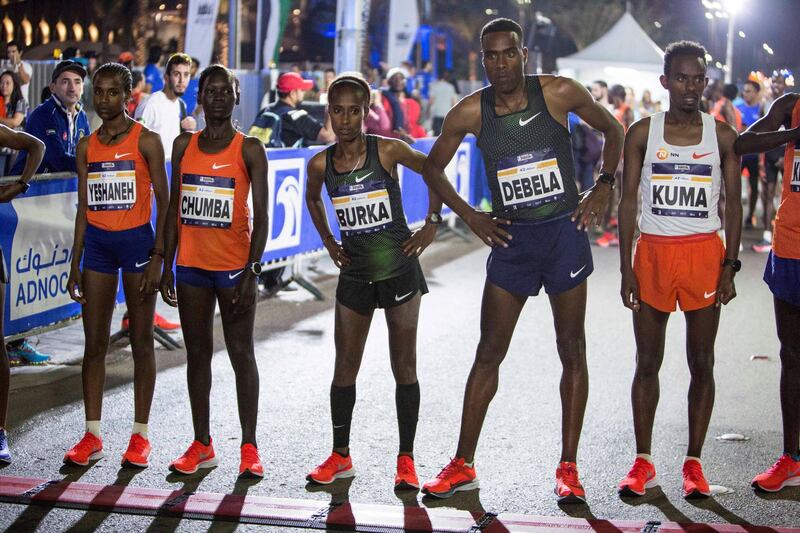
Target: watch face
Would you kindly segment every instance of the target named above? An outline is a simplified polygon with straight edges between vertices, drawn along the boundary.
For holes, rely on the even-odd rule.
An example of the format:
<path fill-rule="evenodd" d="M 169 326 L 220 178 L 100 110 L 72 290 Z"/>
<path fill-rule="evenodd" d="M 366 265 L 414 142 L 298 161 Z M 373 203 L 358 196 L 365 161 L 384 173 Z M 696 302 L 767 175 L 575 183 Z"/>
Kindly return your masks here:
<path fill-rule="evenodd" d="M 259 263 L 252 263 L 250 268 L 253 273 L 257 275 L 260 275 L 262 271 L 262 265 Z"/>

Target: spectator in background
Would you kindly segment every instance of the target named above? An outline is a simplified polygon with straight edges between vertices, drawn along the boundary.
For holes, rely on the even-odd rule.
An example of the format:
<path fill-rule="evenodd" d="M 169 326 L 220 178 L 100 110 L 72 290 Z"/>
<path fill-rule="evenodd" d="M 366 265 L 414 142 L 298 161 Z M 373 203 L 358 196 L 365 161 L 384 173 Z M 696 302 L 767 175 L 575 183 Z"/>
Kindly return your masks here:
<path fill-rule="evenodd" d="M 138 106 L 135 117 L 160 136 L 166 159 L 171 160 L 173 141 L 183 131 L 193 131 L 197 128 L 195 119 L 187 113 L 185 102 L 181 99 L 188 86 L 192 63 L 191 57 L 181 52 L 170 56 L 166 65 L 163 89 L 155 92 Z"/>
<path fill-rule="evenodd" d="M 280 75 L 277 82 L 278 101 L 266 108 L 279 117 L 281 122 L 281 140 L 286 148 L 298 145 L 306 146 L 317 143 L 326 144 L 335 141 L 335 136 L 328 120 L 324 124 L 311 117 L 306 110 L 298 109 L 299 104 L 303 101 L 306 92 L 314 86 L 312 81 L 303 79 L 299 73 L 293 72 L 288 72 Z"/>
<path fill-rule="evenodd" d="M 742 95 L 742 100 L 736 107 L 741 115 L 743 129 L 746 129 L 764 115 L 760 99 L 761 86 L 757 81 L 747 80 L 743 86 Z M 742 158 L 741 169 L 748 172 L 749 192 L 748 210 L 744 222 L 745 229 L 752 229 L 755 224 L 755 212 L 758 201 L 760 174 L 758 154 L 744 154 Z"/>
<path fill-rule="evenodd" d="M 711 82 L 707 91 L 707 96 L 709 113 L 717 120 L 728 124 L 741 131 L 737 124 L 735 109 L 732 102 L 736 95 L 736 85 L 732 85 L 735 92 L 731 93 L 730 86 L 723 86 L 719 81 Z M 727 97 L 733 93 L 733 98 Z"/>
<path fill-rule="evenodd" d="M 160 69 L 159 64 L 163 52 L 161 47 L 157 45 L 150 47 L 149 51 L 147 63 L 144 69 L 144 73 L 147 92 L 152 94 L 163 89 L 164 83 Z M 165 155 L 170 158 L 170 152 Z"/>
<path fill-rule="evenodd" d="M 613 112 L 613 107 L 609 99 L 609 92 L 607 83 L 602 80 L 597 80 L 592 83 L 590 92 L 596 101 L 605 107 L 610 111 Z"/>
<path fill-rule="evenodd" d="M 127 68 L 133 73 L 134 55 L 128 51 L 123 51 L 118 57 L 118 62 L 123 65 Z"/>
<path fill-rule="evenodd" d="M 80 63 L 69 60 L 58 62 L 52 74 L 50 88 L 52 94 L 48 99 L 34 109 L 26 123 L 26 132 L 44 142 L 45 148 L 44 156 L 36 172 L 76 172 L 76 149 L 78 141 L 89 133 L 88 120 L 80 105 L 86 71 Z M 40 353 L 27 339 L 23 338 L 7 344 L 7 350 L 10 360 L 23 361 L 29 364 L 45 364 L 51 356 Z M 16 175 L 22 174 L 26 167 L 29 152 L 22 151 L 11 169 L 11 174 Z"/>
<path fill-rule="evenodd" d="M 421 108 L 418 102 L 409 96 L 406 89 L 408 74 L 403 68 L 391 68 L 387 74 L 388 88 L 382 89 L 383 105 L 391 122 L 391 132 L 387 132 L 386 136 L 400 138 L 410 143 L 415 139 L 424 137 L 428 134 L 419 123 L 421 115 Z"/>
<path fill-rule="evenodd" d="M 616 119 L 623 127 L 626 132 L 630 126 L 634 121 L 634 113 L 627 101 L 626 89 L 621 85 L 616 84 L 612 86 L 608 93 L 612 107 L 612 113 Z"/>
<path fill-rule="evenodd" d="M 131 71 L 132 77 L 132 87 L 133 87 L 130 98 L 127 104 L 127 112 L 129 116 L 134 117 L 136 113 L 136 110 L 142 101 L 145 87 L 146 87 L 143 74 L 138 71 Z"/>
<path fill-rule="evenodd" d="M 652 97 L 650 90 L 645 89 L 642 94 L 642 98 L 639 104 L 639 110 L 640 118 L 645 118 L 651 116 L 651 115 L 660 111 L 660 102 L 653 102 Z"/>
<path fill-rule="evenodd" d="M 431 83 L 429 89 L 428 115 L 432 122 L 431 126 L 433 131 L 433 135 L 438 136 L 441 132 L 443 121 L 447 113 L 458 101 L 458 96 L 453 85 L 450 80 L 450 71 L 444 71 L 440 78 Z"/>
<path fill-rule="evenodd" d="M 22 46 L 18 41 L 12 40 L 7 43 L 7 57 L 10 64 L 8 68 L 18 75 L 21 92 L 25 101 L 30 101 L 29 94 L 29 85 L 32 73 L 32 66 L 27 62 L 22 60 L 22 55 L 23 51 Z"/>
<path fill-rule="evenodd" d="M 182 98 L 186 105 L 186 110 L 189 115 L 194 115 L 196 107 L 198 106 L 198 82 L 197 73 L 201 65 L 198 59 L 192 56 L 192 65 L 190 71 L 190 79 L 185 92 Z"/>
<path fill-rule="evenodd" d="M 380 90 L 372 89 L 370 97 L 370 103 L 369 112 L 365 118 L 364 123 L 365 133 L 381 135 L 385 132 L 391 132 L 391 122 L 383 106 L 383 99 Z"/>
<path fill-rule="evenodd" d="M 331 68 L 325 68 L 323 76 L 323 92 L 327 92 L 330 85 L 336 77 L 336 73 L 335 69 Z"/>
<path fill-rule="evenodd" d="M 22 129 L 29 107 L 27 102 L 23 96 L 17 75 L 12 70 L 6 70 L 0 76 L 0 91 L 4 104 L 4 118 L 0 118 L 0 123 L 12 129 Z"/>
<path fill-rule="evenodd" d="M 98 58 L 96 52 L 90 50 L 85 54 L 87 74 L 84 84 L 84 89 L 82 99 L 83 110 L 86 114 L 89 121 L 90 131 L 96 130 L 102 122 L 95 111 L 93 100 L 93 88 L 92 77 L 98 66 Z"/>
<path fill-rule="evenodd" d="M 625 92 L 626 96 L 625 98 L 625 102 L 632 111 L 634 117 L 634 121 L 640 118 L 638 110 L 638 106 L 636 104 L 635 92 L 633 88 L 629 86 L 625 86 Z"/>

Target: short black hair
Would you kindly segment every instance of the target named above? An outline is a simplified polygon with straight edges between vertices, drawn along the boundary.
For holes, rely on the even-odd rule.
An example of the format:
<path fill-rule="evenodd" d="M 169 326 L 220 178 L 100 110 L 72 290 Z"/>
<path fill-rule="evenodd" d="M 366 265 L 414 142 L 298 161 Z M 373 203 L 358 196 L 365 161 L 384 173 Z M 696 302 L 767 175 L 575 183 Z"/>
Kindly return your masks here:
<path fill-rule="evenodd" d="M 233 72 L 226 67 L 220 64 L 212 64 L 204 69 L 201 73 L 198 84 L 198 94 L 201 95 L 208 78 L 212 75 L 220 72 L 225 74 L 231 82 L 238 97 L 239 89 L 239 80 L 233 73 Z"/>
<path fill-rule="evenodd" d="M 603 80 L 596 80 L 592 82 L 592 84 L 596 84 L 603 88 L 608 88 L 608 83 Z"/>
<path fill-rule="evenodd" d="M 750 79 L 749 79 L 744 82 L 745 87 L 747 85 L 751 85 L 757 92 L 761 92 L 761 87 L 760 83 L 754 80 Z"/>
<path fill-rule="evenodd" d="M 192 56 L 191 58 L 193 65 L 196 65 L 196 68 L 200 69 L 201 63 L 197 58 Z"/>
<path fill-rule="evenodd" d="M 371 91 L 369 85 L 359 72 L 346 72 L 336 77 L 331 83 L 328 89 L 328 102 L 332 101 L 335 97 L 335 93 L 337 93 L 346 86 L 351 87 L 361 92 L 361 96 L 364 103 L 363 107 L 366 111 L 369 107 Z"/>
<path fill-rule="evenodd" d="M 19 41 L 15 40 L 11 40 L 6 43 L 6 47 L 16 47 L 18 51 L 22 52 L 23 50 L 22 44 Z"/>
<path fill-rule="evenodd" d="M 139 71 L 133 71 L 131 72 L 132 80 L 132 86 L 134 86 L 135 87 L 138 83 L 144 79 L 143 73 Z"/>
<path fill-rule="evenodd" d="M 148 58 L 147 63 L 158 63 L 163 53 L 162 46 L 154 45 L 149 48 L 148 54 Z"/>
<path fill-rule="evenodd" d="M 496 18 L 485 24 L 481 30 L 480 35 L 481 42 L 485 34 L 501 32 L 512 32 L 517 34 L 521 46 L 523 43 L 523 31 L 520 25 L 514 20 L 507 18 Z"/>
<path fill-rule="evenodd" d="M 664 57 L 664 75 L 669 77 L 672 63 L 675 57 L 682 56 L 688 56 L 701 58 L 705 66 L 707 63 L 706 56 L 708 52 L 702 45 L 694 41 L 682 40 L 683 41 L 674 42 L 666 47 Z"/>
<path fill-rule="evenodd" d="M 734 84 L 725 84 L 723 87 L 722 92 L 725 97 L 731 100 L 734 100 L 738 94 L 738 87 Z"/>
<path fill-rule="evenodd" d="M 619 84 L 614 84 L 609 90 L 609 96 L 612 98 L 618 97 L 625 101 L 626 96 L 626 92 L 625 87 Z"/>
<path fill-rule="evenodd" d="M 131 94 L 133 85 L 131 71 L 126 67 L 120 63 L 112 62 L 110 63 L 106 63 L 97 68 L 97 69 L 92 76 L 92 81 L 95 82 L 99 76 L 107 75 L 112 76 L 117 76 L 121 83 L 123 89 L 126 93 Z"/>

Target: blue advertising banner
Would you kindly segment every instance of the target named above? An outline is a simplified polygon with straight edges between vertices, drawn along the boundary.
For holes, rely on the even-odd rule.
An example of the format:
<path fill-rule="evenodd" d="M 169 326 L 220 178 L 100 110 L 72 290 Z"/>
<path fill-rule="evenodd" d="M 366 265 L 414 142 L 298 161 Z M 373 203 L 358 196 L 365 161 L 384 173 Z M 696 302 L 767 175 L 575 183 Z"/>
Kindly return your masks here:
<path fill-rule="evenodd" d="M 67 292 L 77 200 L 77 178 L 35 180 L 26 194 L 0 206 L 0 245 L 4 253 L 9 278 L 4 305 L 4 333 L 9 336 L 52 324 L 77 316 L 81 307 L 72 301 Z M 306 168 L 308 160 L 323 147 L 306 149 L 270 149 L 268 182 L 270 198 L 268 240 L 262 260 L 266 262 L 280 260 L 321 249 L 323 245 L 305 205 Z M 470 137 L 463 141 L 446 170 L 446 174 L 460 195 L 472 205 L 478 205 L 481 180 L 485 180 L 484 169 L 474 138 Z M 428 211 L 428 191 L 421 175 L 402 167 L 398 169 L 406 218 L 410 225 L 422 222 Z M 340 230 L 328 195 L 323 192 L 330 225 L 338 239 Z M 436 139 L 420 139 L 413 147 L 427 154 Z M 121 289 L 117 301 L 125 301 Z"/>

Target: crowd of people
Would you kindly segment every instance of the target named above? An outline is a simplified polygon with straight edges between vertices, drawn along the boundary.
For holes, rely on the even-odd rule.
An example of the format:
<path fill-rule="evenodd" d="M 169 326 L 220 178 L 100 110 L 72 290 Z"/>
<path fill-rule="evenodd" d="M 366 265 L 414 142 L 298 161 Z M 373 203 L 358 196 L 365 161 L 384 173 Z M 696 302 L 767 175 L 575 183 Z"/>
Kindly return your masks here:
<path fill-rule="evenodd" d="M 778 95 L 767 110 L 754 112 L 756 87 L 749 83 L 746 105 L 738 120 L 732 90 L 708 86 L 706 51 L 699 43 L 683 41 L 667 46 L 660 83 L 670 97 L 664 111 L 646 95 L 638 106 L 626 88 L 597 81 L 590 89 L 567 77 L 524 74 L 528 53 L 519 24 L 503 17 L 487 23 L 479 35 L 488 86 L 457 101 L 452 90 L 432 84 L 417 96 L 403 67 L 389 69 L 379 89 L 357 74 L 327 72 L 321 91 L 327 104 L 324 122 L 314 119 L 302 103 L 315 85 L 297 72 L 285 72 L 277 79 L 277 102 L 264 106 L 251 137 L 235 129 L 231 115 L 241 96 L 237 78 L 222 65 L 207 66 L 198 77 L 195 115 L 188 113 L 180 97 L 189 90 L 193 60 L 182 53 L 170 56 L 161 77 L 145 72 L 142 82 L 151 95 L 129 114 L 135 76 L 123 63 L 106 63 L 92 71 L 90 99 L 100 124 L 92 131 L 80 102 L 88 70 L 71 59 L 58 64 L 52 76 L 51 97 L 31 112 L 24 134 L 0 125 L 0 143 L 23 152 L 15 164 L 20 181 L 0 188 L 2 202 L 24 194 L 35 171 L 70 170 L 78 174 L 78 207 L 68 291 L 82 306 L 86 345 L 82 369 L 86 432 L 63 457 L 66 464 L 84 466 L 104 456 L 101 421 L 108 334 L 120 269 L 128 306 L 134 364 L 134 423 L 122 466 L 139 468 L 149 466 L 148 423 L 155 379 L 153 332 L 156 295 L 179 309 L 187 352 L 187 383 L 195 435 L 186 452 L 168 465 L 171 471 L 186 475 L 218 464 L 209 425 L 214 308 L 219 305 L 227 352 L 234 369 L 242 435 L 239 476 L 263 477 L 257 442 L 259 378 L 253 342 L 256 293 L 267 234 L 267 144 L 329 143 L 308 162 L 306 203 L 325 249 L 340 271 L 335 310 L 335 366 L 329 393 L 333 433 L 332 454 L 307 474 L 310 482 L 326 484 L 355 474 L 349 438 L 361 358 L 375 309 L 385 308 L 396 397 L 399 438 L 395 486 L 442 498 L 477 487 L 475 456 L 485 416 L 499 385 L 499 371 L 525 303 L 545 289 L 553 312 L 557 354 L 561 362 L 562 441 L 554 494 L 563 504 L 586 501 L 576 464 L 589 384 L 584 327 L 589 278 L 594 268 L 587 228 L 603 225 L 619 244 L 622 304 L 631 310 L 636 349 L 636 366 L 631 392 L 635 437 L 633 466 L 617 487 L 621 495 L 640 496 L 657 483 L 652 438 L 667 320 L 679 307 L 687 319 L 686 354 L 690 373 L 687 453 L 681 465 L 683 497 L 702 498 L 712 495 L 700 459 L 714 403 L 714 348 L 721 309 L 735 298 L 742 224 L 740 155 L 782 150 L 785 179 L 764 278 L 774 296 L 782 369 L 783 453 L 772 467 L 752 480 L 753 487 L 770 492 L 800 483 L 800 331 L 800 201 L 795 146 L 800 138 L 800 95 Z M 460 434 L 453 459 L 432 480 L 420 485 L 414 461 L 414 439 L 419 413 L 420 386 L 416 374 L 416 333 L 422 296 L 429 291 L 417 258 L 435 238 L 443 204 L 451 208 L 490 249 L 481 309 L 479 341 L 464 395 Z M 443 171 L 467 134 L 475 135 L 486 166 L 489 210 L 476 209 L 461 198 Z M 399 164 L 421 173 L 430 193 L 425 225 L 413 233 L 405 221 L 397 174 Z M 407 143 L 429 132 L 423 123 L 423 108 L 440 133 L 427 156 Z M 0 408 L 4 417 L 8 391 L 7 357 L 0 358 Z M 331 201 L 342 238 L 335 239 L 322 201 L 323 186 Z M 4 429 L 0 429 L 0 461 L 11 461 Z M 171 185 L 167 186 L 165 159 L 171 159 Z"/>

